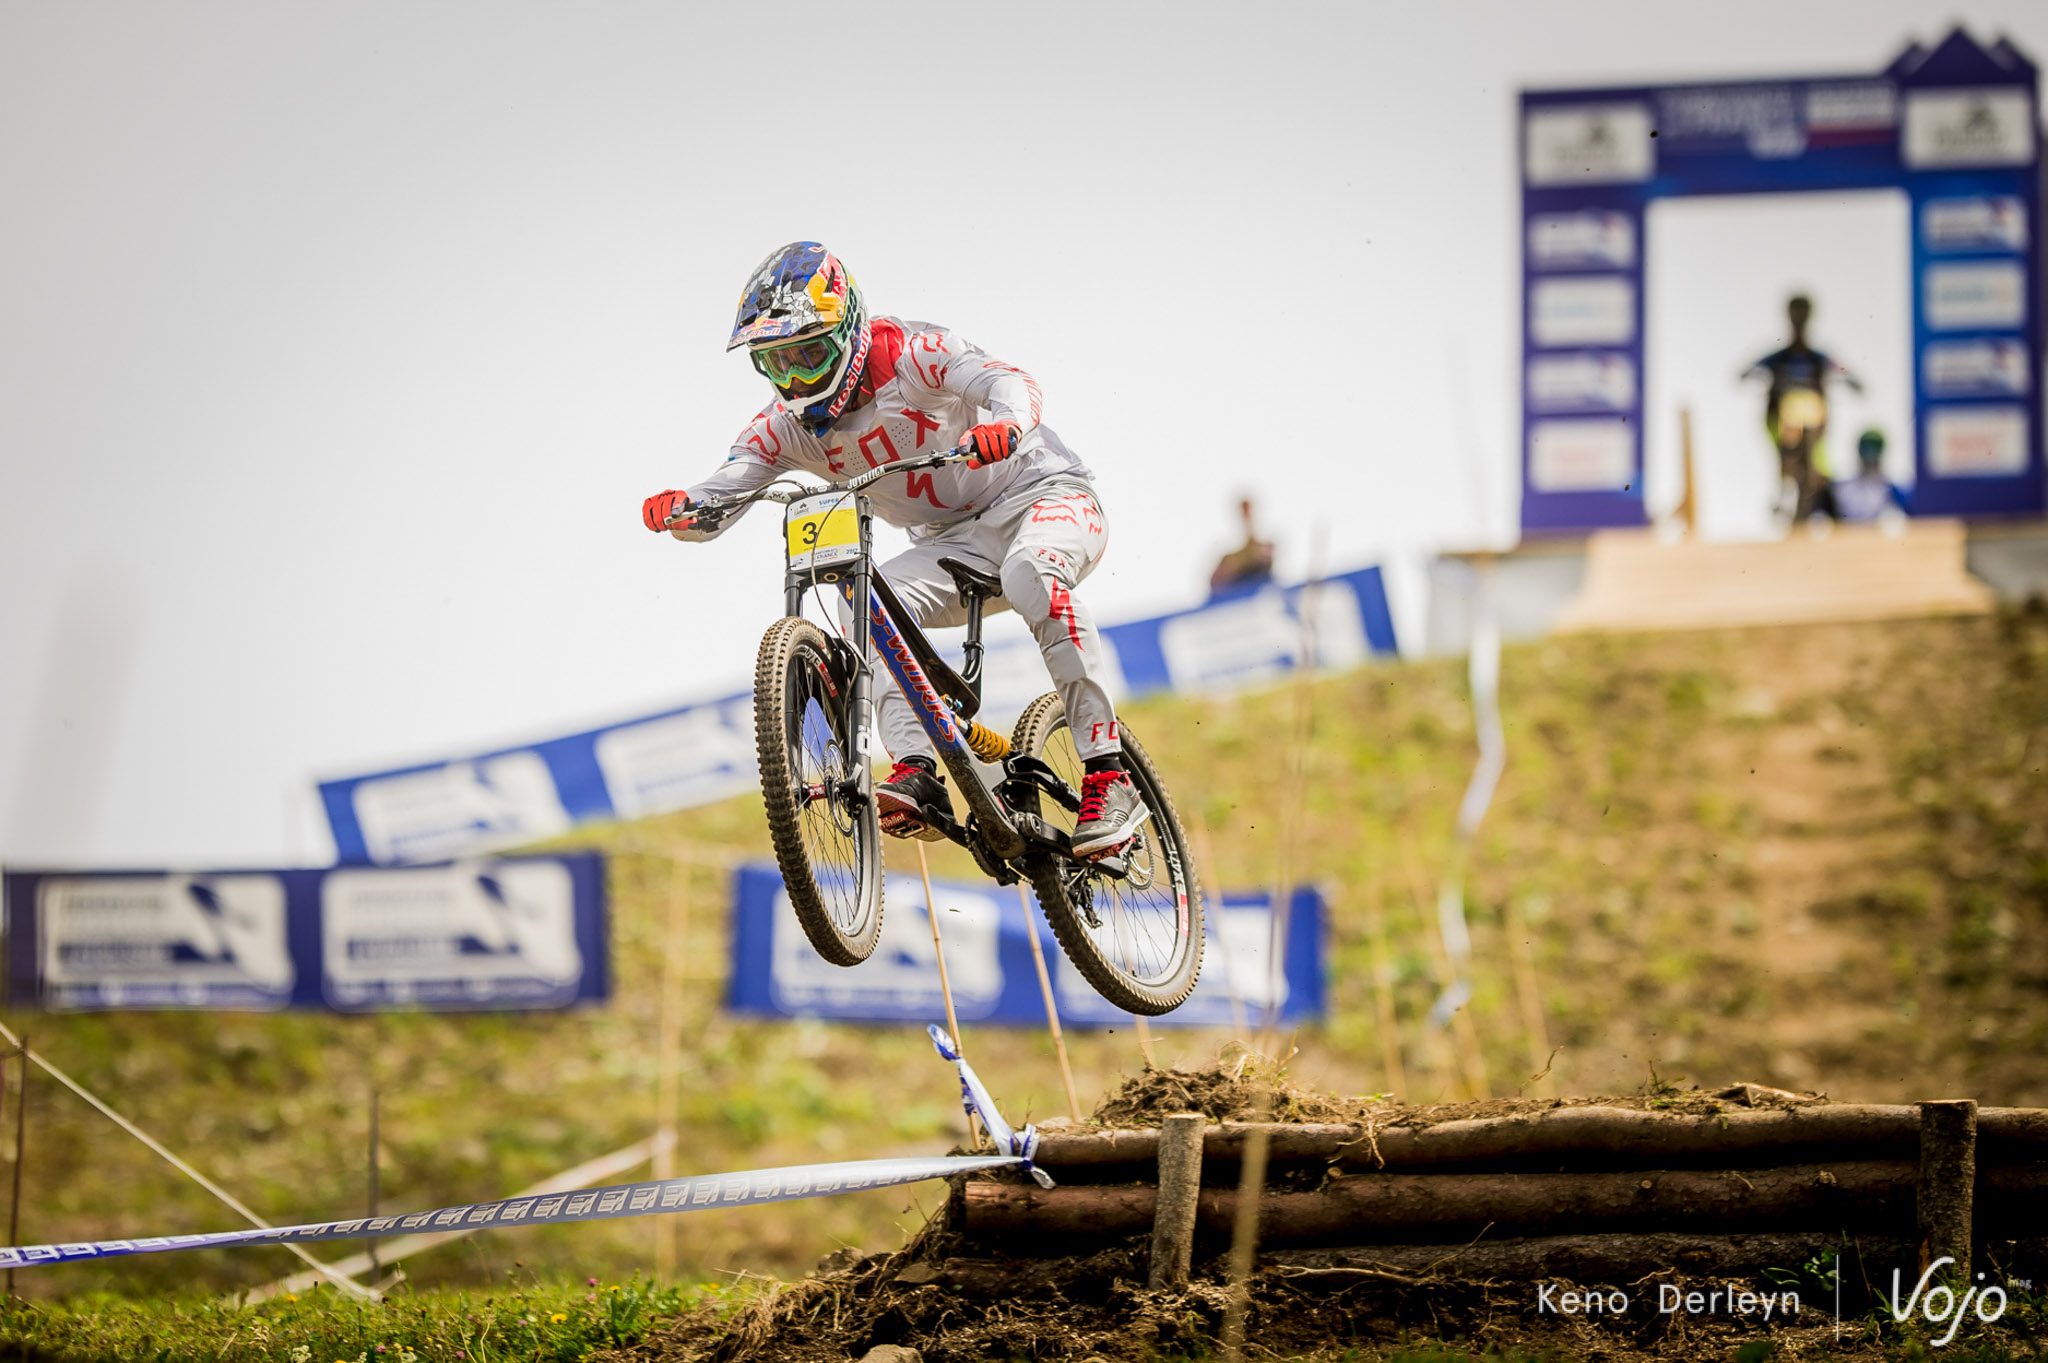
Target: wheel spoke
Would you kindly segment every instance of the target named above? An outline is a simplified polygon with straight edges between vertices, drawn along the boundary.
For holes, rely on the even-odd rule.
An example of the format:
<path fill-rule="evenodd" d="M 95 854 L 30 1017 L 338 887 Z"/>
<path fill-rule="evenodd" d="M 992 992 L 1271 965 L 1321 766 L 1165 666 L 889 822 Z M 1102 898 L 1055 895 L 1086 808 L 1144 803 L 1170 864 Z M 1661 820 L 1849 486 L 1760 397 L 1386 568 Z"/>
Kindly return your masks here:
<path fill-rule="evenodd" d="M 1145 762 L 1127 756 L 1126 768 L 1153 816 L 1123 853 L 1124 871 L 1120 876 L 1079 862 L 1067 862 L 1055 876 L 1066 900 L 1074 930 L 1081 935 L 1083 946 L 1121 980 L 1147 992 L 1165 990 L 1190 970 L 1190 954 L 1199 950 L 1188 908 L 1187 888 L 1190 872 L 1166 803 Z M 1064 721 L 1054 720 L 1035 751 L 1070 789 L 1079 789 L 1085 771 Z M 1041 793 L 1039 814 L 1051 825 L 1071 835 L 1077 821 L 1075 812 Z"/>

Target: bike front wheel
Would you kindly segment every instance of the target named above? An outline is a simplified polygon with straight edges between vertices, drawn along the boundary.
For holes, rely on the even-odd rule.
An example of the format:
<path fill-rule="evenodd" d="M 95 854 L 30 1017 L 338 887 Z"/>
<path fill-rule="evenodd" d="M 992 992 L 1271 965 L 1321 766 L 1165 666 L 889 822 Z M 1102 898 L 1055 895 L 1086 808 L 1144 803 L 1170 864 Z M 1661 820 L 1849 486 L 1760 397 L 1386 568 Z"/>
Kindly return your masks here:
<path fill-rule="evenodd" d="M 848 967 L 867 959 L 878 941 L 884 909 L 878 822 L 856 743 L 850 704 L 851 678 L 842 675 L 826 634 L 810 621 L 789 616 L 773 624 L 761 643 L 755 682 L 756 736 L 763 798 L 775 853 L 795 913 L 812 946 L 829 962 Z"/>
<path fill-rule="evenodd" d="M 1170 798 L 1146 751 L 1122 726 L 1123 763 L 1151 815 L 1122 856 L 1129 870 L 1121 879 L 1083 860 L 1037 851 L 1026 860 L 1026 870 L 1040 904 L 1065 954 L 1098 994 L 1130 1013 L 1157 1016 L 1180 1006 L 1195 988 L 1203 952 L 1203 906 L 1185 836 Z M 1017 721 L 1013 748 L 1048 763 L 1074 800 L 1037 794 L 1038 816 L 1069 834 L 1076 824 L 1084 771 L 1057 692 L 1034 699 Z"/>

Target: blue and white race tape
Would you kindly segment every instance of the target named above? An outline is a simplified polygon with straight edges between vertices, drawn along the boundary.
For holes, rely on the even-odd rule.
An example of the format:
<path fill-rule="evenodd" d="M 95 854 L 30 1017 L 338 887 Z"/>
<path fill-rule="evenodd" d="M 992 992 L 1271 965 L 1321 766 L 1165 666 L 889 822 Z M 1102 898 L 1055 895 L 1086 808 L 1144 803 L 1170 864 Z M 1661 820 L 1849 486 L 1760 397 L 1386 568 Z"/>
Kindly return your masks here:
<path fill-rule="evenodd" d="M 1038 1142 L 1034 1127 L 1012 1130 L 1002 1118 L 984 1086 L 941 1028 L 929 1028 L 941 1055 L 959 1067 L 964 1106 L 980 1119 L 996 1142 L 998 1154 L 852 1161 L 637 1182 L 569 1192 L 453 1206 L 411 1214 L 185 1235 L 0 1248 L 0 1269 L 176 1250 L 362 1238 L 448 1230 L 576 1222 L 769 1203 L 853 1192 L 1003 1167 L 1021 1166 L 1044 1186 L 1052 1186 L 1050 1178 L 1030 1163 Z"/>

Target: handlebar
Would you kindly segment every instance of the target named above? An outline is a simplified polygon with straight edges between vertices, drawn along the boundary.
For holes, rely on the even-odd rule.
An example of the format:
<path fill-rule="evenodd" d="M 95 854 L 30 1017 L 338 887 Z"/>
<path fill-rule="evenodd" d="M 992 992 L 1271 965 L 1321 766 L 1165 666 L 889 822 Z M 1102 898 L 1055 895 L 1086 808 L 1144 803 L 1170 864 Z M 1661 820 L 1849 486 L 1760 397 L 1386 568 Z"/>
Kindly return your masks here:
<path fill-rule="evenodd" d="M 687 504 L 671 516 L 665 525 L 672 529 L 677 521 L 687 518 L 692 524 L 715 523 L 757 502 L 770 502 L 784 505 L 820 490 L 795 483 L 786 477 L 776 479 L 752 492 L 725 499 Z M 973 453 L 972 445 L 963 444 L 952 449 L 919 458 L 882 465 L 854 477 L 838 486 L 847 493 L 857 493 L 888 476 L 926 471 L 969 459 Z"/>

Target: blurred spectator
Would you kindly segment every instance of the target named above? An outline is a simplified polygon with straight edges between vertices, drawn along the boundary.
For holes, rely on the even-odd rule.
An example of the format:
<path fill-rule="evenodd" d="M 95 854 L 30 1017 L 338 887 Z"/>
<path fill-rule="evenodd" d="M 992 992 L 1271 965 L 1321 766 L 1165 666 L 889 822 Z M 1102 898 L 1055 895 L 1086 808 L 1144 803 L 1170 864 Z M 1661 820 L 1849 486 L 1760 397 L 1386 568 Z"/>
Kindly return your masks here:
<path fill-rule="evenodd" d="M 1850 371 L 1810 345 L 1806 335 L 1812 312 L 1812 301 L 1802 294 L 1788 299 L 1787 312 L 1792 334 L 1789 344 L 1759 360 L 1742 375 L 1743 379 L 1762 372 L 1769 380 L 1764 422 L 1779 456 L 1781 477 L 1790 490 L 1790 519 L 1795 523 L 1805 521 L 1818 509 L 1831 515 L 1827 502 L 1831 483 L 1824 437 L 1828 411 L 1825 387 L 1830 378 L 1839 378 L 1860 394 L 1863 385 Z"/>
<path fill-rule="evenodd" d="M 1833 512 L 1838 520 L 1850 522 L 1873 522 L 1903 513 L 1907 508 L 1905 493 L 1887 479 L 1882 468 L 1885 445 L 1884 435 L 1874 428 L 1863 432 L 1858 443 L 1859 471 L 1855 477 L 1836 483 L 1833 488 Z"/>
<path fill-rule="evenodd" d="M 1244 538 L 1240 546 L 1222 556 L 1210 577 L 1211 598 L 1249 590 L 1272 580 L 1275 552 L 1273 542 L 1258 538 L 1254 524 L 1254 504 L 1248 496 L 1239 501 L 1239 508 Z"/>

